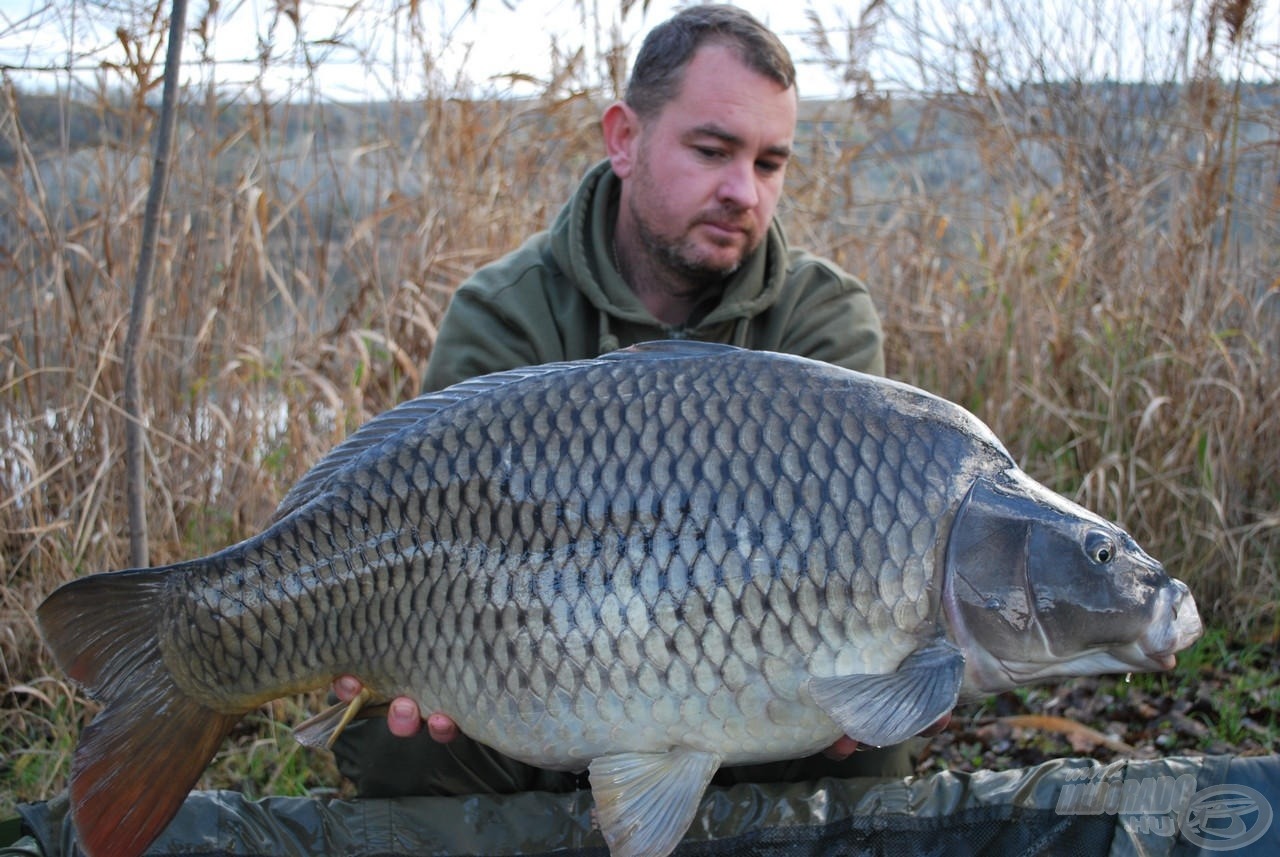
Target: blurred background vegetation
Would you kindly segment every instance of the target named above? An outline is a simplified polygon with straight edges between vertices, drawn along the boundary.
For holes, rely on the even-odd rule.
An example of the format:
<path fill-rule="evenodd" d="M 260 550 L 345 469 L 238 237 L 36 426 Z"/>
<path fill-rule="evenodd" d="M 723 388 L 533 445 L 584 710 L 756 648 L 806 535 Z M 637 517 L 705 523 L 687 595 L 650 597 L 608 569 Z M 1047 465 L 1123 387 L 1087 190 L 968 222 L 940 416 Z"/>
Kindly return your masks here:
<path fill-rule="evenodd" d="M 944 3 L 875 1 L 851 13 L 811 8 L 786 36 L 805 68 L 799 147 L 781 214 L 792 242 L 828 256 L 868 281 L 886 323 L 890 374 L 964 404 L 989 423 L 1031 475 L 1125 526 L 1193 590 L 1222 652 L 1249 650 L 1251 669 L 1276 674 L 1280 588 L 1280 31 L 1251 0 L 1134 3 L 991 0 L 975 11 Z M 571 35 L 530 36 L 542 59 L 495 74 L 473 75 L 469 60 L 509 50 L 490 41 L 454 42 L 438 21 L 516 12 L 474 0 L 356 0 L 339 8 L 282 3 L 259 12 L 247 39 L 224 22 L 247 4 L 193 7 L 189 58 L 143 357 L 152 561 L 156 565 L 208 552 L 256 532 L 293 481 L 355 426 L 416 392 L 442 310 L 461 279 L 547 225 L 602 149 L 595 120 L 620 88 L 640 34 L 670 10 L 570 1 Z M 78 0 L 0 16 L 0 43 L 55 24 L 66 43 L 45 57 L 6 58 L 0 83 L 0 810 L 60 789 L 78 725 L 92 710 L 55 668 L 40 645 L 34 607 L 63 580 L 126 565 L 121 352 L 149 172 L 168 7 L 150 0 Z M 209 782 L 268 791 L 320 791 L 337 785 L 324 760 L 275 741 L 278 720 L 296 721 L 297 700 L 273 704 L 243 728 Z M 245 57 L 228 70 L 214 48 L 239 40 Z M 332 88 L 333 68 L 364 95 Z M 1258 705 L 1277 707 L 1274 682 Z M 381 32 L 377 49 L 357 36 Z"/>

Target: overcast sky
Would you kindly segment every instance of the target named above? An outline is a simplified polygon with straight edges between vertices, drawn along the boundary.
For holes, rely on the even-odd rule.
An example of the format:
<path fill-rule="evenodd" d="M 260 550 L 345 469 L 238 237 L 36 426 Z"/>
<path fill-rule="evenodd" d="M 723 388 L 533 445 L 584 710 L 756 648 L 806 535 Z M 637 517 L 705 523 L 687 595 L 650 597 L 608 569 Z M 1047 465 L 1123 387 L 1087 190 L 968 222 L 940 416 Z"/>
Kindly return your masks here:
<path fill-rule="evenodd" d="M 195 66 L 204 42 L 193 34 L 184 47 L 188 81 L 213 80 L 232 91 L 258 74 L 257 57 L 265 51 L 273 57 L 269 85 L 277 95 L 304 84 L 331 98 L 414 96 L 421 91 L 424 54 L 436 60 L 432 72 L 447 83 L 463 78 L 476 88 L 499 92 L 534 93 L 538 85 L 513 83 L 507 73 L 518 72 L 545 79 L 554 47 L 567 54 L 580 48 L 597 58 L 615 29 L 633 57 L 643 33 L 680 5 L 676 0 L 652 0 L 646 13 L 639 2 L 623 17 L 618 0 L 477 0 L 475 15 L 466 0 L 417 0 L 414 24 L 404 10 L 409 0 L 358 0 L 357 14 L 349 13 L 353 3 L 298 0 L 220 0 L 206 30 L 208 50 L 219 62 L 215 68 Z M 860 41 L 856 53 L 880 88 L 927 85 L 930 74 L 971 74 L 972 51 L 956 51 L 906 35 L 908 31 L 931 33 L 944 40 L 964 31 L 969 48 L 999 49 L 1006 68 L 1049 58 L 1076 72 L 1088 64 L 1098 78 L 1125 79 L 1169 76 L 1168 47 L 1184 43 L 1188 3 L 1197 21 L 1210 0 L 986 0 L 973 4 L 950 0 L 885 0 L 878 8 L 873 41 Z M 8 70 L 73 64 L 87 70 L 125 57 L 115 31 L 144 32 L 148 16 L 135 0 L 0 0 L 0 61 Z M 831 95 L 850 91 L 841 67 L 823 67 L 811 38 L 813 13 L 831 30 L 834 55 L 848 55 L 847 25 L 855 24 L 867 0 L 741 0 L 740 4 L 778 31 L 800 65 L 802 95 Z M 1280 43 L 1280 0 L 1263 0 L 1255 25 L 1253 54 L 1263 61 L 1244 70 L 1250 79 L 1280 80 L 1276 46 Z M 1015 7 L 1017 20 L 1036 34 L 1034 41 L 1007 38 L 992 8 Z M 23 85 L 35 81 L 51 86 L 66 74 L 9 72 Z M 188 25 L 194 30 L 207 15 L 210 0 L 189 0 Z M 953 69 L 921 67 L 921 60 L 956 63 Z M 297 7 L 297 26 L 287 13 Z"/>

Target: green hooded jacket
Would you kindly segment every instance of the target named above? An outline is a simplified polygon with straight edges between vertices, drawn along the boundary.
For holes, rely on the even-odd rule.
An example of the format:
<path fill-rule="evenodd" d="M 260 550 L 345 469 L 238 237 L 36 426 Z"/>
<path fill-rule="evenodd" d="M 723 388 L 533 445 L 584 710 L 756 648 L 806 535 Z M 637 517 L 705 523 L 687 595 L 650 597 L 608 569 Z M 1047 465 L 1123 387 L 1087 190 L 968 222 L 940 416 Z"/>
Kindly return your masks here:
<path fill-rule="evenodd" d="M 884 374 L 884 359 L 880 320 L 865 285 L 833 264 L 801 250 L 790 249 L 777 219 L 771 223 L 766 239 L 731 278 L 717 301 L 699 311 L 689 325 L 672 329 L 654 319 L 618 273 L 610 254 L 620 183 L 605 160 L 590 170 L 549 231 L 538 233 L 513 252 L 475 272 L 453 295 L 439 331 L 425 375 L 424 389 L 430 392 L 485 373 L 556 361 L 589 358 L 649 339 L 687 338 L 800 355 L 874 374 Z"/>
<path fill-rule="evenodd" d="M 512 253 L 477 271 L 454 294 L 440 328 L 423 382 L 424 391 L 434 391 L 482 374 L 549 362 L 591 358 L 638 342 L 670 338 L 690 338 L 800 355 L 875 374 L 885 372 L 880 320 L 864 285 L 829 262 L 789 247 L 775 219 L 765 240 L 728 282 L 721 297 L 696 313 L 691 325 L 669 328 L 653 318 L 618 273 L 610 254 L 620 183 L 606 161 L 592 167 L 549 231 L 537 234 Z M 422 735 L 410 740 L 391 737 L 384 722 L 374 719 L 349 725 L 333 747 L 339 768 L 364 797 L 575 790 L 584 784 L 579 775 L 531 768 L 464 737 L 443 746 Z M 716 783 L 794 781 L 826 776 L 905 776 L 913 770 L 907 745 L 859 752 L 839 763 L 819 754 L 800 760 L 724 769 L 717 774 Z"/>

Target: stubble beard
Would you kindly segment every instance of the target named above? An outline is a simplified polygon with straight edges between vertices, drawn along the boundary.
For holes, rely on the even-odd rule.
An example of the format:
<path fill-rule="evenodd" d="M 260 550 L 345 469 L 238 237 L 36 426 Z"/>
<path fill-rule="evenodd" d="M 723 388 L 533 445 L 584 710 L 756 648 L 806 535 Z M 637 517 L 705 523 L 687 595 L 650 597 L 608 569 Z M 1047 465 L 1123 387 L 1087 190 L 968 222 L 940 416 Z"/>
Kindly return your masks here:
<path fill-rule="evenodd" d="M 643 251 L 657 267 L 669 273 L 670 279 L 666 279 L 669 293 L 685 296 L 706 292 L 720 287 L 741 267 L 744 260 L 755 248 L 745 246 L 737 259 L 728 264 L 710 262 L 706 258 L 690 234 L 700 221 L 696 220 L 676 237 L 665 235 L 651 224 L 632 199 L 631 213 Z"/>

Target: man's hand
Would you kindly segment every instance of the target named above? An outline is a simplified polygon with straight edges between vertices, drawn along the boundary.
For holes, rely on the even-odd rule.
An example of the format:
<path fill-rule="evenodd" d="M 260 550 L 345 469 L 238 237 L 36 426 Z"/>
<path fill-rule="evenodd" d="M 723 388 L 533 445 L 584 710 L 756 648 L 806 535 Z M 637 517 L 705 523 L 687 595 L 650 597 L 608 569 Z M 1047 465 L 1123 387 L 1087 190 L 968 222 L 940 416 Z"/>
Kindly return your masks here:
<path fill-rule="evenodd" d="M 393 735 L 405 738 L 414 736 L 420 731 L 424 722 L 416 702 L 410 697 L 397 697 L 388 705 L 387 722 L 389 730 Z M 459 737 L 460 731 L 452 719 L 442 713 L 436 712 L 425 718 L 429 736 L 440 743 L 447 743 Z M 356 676 L 344 675 L 335 680 L 333 690 L 336 696 L 343 702 L 348 702 L 359 694 L 363 685 Z"/>
<path fill-rule="evenodd" d="M 388 728 L 392 734 L 401 737 L 411 737 L 421 730 L 423 719 L 416 702 L 408 697 L 396 697 L 389 705 L 387 717 Z M 461 732 L 455 722 L 446 714 L 435 711 L 425 719 L 429 736 L 440 743 L 447 743 L 459 737 Z M 333 690 L 340 700 L 347 702 L 359 694 L 363 686 L 355 676 L 345 675 L 335 680 Z M 843 761 L 858 749 L 858 741 L 843 735 L 830 747 L 823 751 L 825 756 L 836 761 Z M 947 714 L 921 733 L 920 737 L 931 737 L 943 731 L 951 721 L 951 715 Z"/>
<path fill-rule="evenodd" d="M 837 761 L 843 761 L 859 749 L 858 741 L 847 736 L 842 736 L 830 747 L 823 751 L 823 755 L 830 759 Z M 949 712 L 925 730 L 919 733 L 919 737 L 932 737 L 942 732 L 949 724 L 952 716 Z"/>

